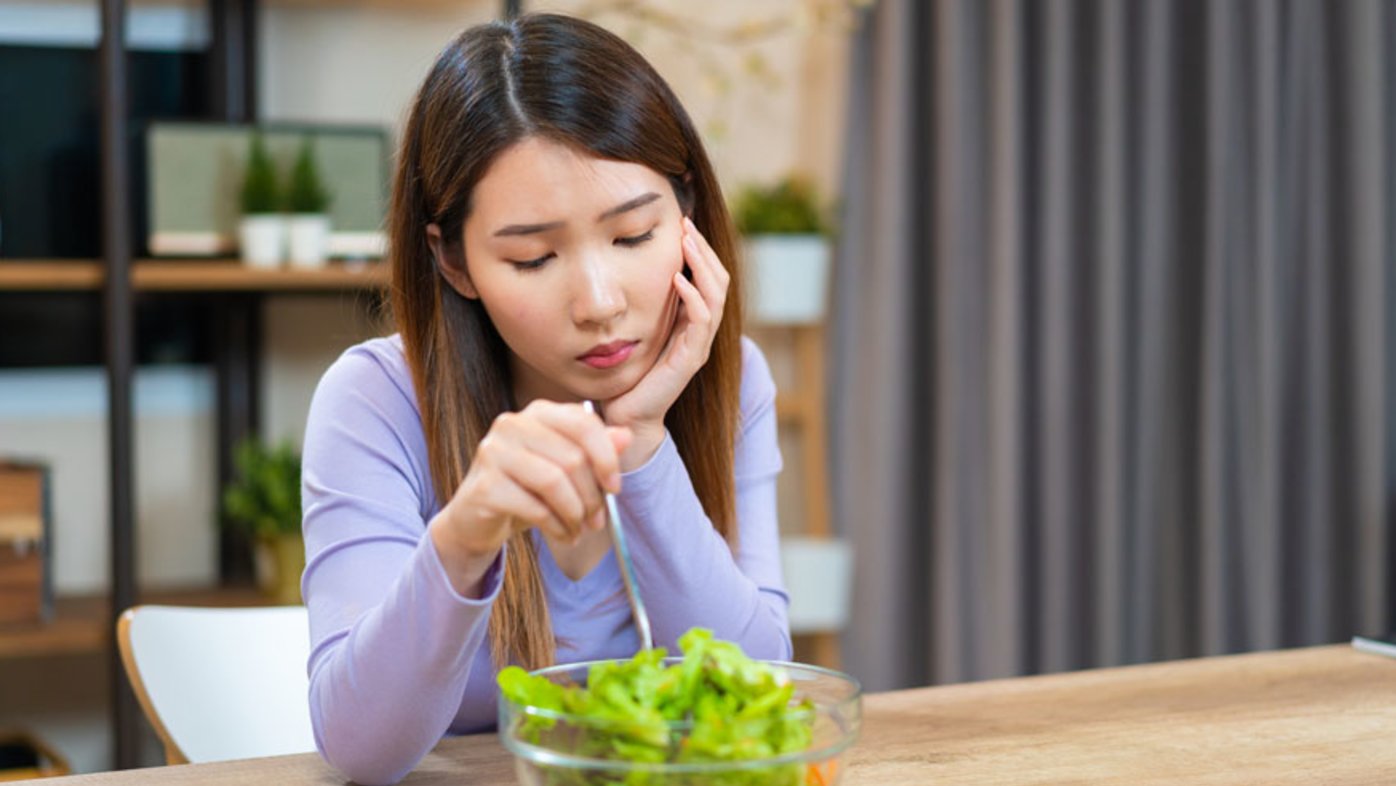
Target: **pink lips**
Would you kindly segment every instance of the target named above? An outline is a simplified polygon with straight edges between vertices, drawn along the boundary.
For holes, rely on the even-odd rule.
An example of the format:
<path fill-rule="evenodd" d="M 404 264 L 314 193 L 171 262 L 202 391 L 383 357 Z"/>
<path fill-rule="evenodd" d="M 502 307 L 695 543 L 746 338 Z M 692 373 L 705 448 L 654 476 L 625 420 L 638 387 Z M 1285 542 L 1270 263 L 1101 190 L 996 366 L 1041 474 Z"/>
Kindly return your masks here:
<path fill-rule="evenodd" d="M 578 359 L 594 368 L 601 369 L 611 368 L 624 362 L 631 354 L 638 343 L 634 341 L 618 341 L 594 347 Z"/>

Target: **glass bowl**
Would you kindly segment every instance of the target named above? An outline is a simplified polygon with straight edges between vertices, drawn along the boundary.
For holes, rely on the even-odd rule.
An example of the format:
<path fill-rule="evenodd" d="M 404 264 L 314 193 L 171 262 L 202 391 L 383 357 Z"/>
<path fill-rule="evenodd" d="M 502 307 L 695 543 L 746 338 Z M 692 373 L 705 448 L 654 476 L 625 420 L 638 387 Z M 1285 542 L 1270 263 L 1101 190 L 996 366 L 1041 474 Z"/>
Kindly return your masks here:
<path fill-rule="evenodd" d="M 599 786 L 604 783 L 640 786 L 834 786 L 842 777 L 841 756 L 858 738 L 861 724 L 861 687 L 852 676 L 817 666 L 787 662 L 763 661 L 782 670 L 796 683 L 794 701 L 809 699 L 811 709 L 792 707 L 791 721 L 812 724 L 810 746 L 801 752 L 738 761 L 649 763 L 605 757 L 616 735 L 623 733 L 622 722 L 577 716 L 517 703 L 499 696 L 499 738 L 514 756 L 519 784 L 526 786 Z M 590 667 L 607 660 L 553 666 L 532 672 L 564 685 L 585 686 Z M 671 751 L 679 750 L 692 726 L 692 721 L 667 722 Z M 682 662 L 682 657 L 665 659 L 665 667 Z"/>

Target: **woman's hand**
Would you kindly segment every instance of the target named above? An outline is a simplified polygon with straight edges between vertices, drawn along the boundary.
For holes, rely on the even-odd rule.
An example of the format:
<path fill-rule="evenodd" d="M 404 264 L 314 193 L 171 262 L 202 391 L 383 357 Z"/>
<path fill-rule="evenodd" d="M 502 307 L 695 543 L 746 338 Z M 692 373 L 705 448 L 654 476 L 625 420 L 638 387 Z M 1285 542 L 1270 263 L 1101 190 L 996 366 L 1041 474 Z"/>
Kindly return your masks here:
<path fill-rule="evenodd" d="M 652 369 L 630 390 L 602 404 L 606 421 L 614 425 L 627 427 L 634 437 L 620 458 L 622 471 L 636 469 L 651 457 L 663 441 L 665 415 L 692 378 L 707 360 L 721 319 L 731 276 L 706 240 L 689 219 L 685 217 L 682 243 L 685 265 L 694 274 L 691 282 L 679 271 L 673 281 L 682 305 L 667 342 Z"/>
<path fill-rule="evenodd" d="M 456 590 L 467 597 L 479 597 L 479 582 L 505 542 L 515 533 L 534 526 L 562 542 L 574 542 L 586 531 L 604 528 L 606 521 L 604 493 L 620 491 L 619 455 L 631 440 L 627 428 L 607 427 L 596 415 L 586 412 L 581 405 L 536 400 L 521 411 L 500 414 L 478 446 L 466 476 L 451 499 L 429 524 L 429 533 Z"/>

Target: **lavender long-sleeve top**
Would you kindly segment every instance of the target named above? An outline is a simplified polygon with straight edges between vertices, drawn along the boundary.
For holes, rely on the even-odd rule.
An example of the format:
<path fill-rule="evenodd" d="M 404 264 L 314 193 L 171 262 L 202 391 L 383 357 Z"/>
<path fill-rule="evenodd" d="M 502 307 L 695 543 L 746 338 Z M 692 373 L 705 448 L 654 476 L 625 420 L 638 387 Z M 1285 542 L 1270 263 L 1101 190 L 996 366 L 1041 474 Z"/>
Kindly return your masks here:
<path fill-rule="evenodd" d="M 310 708 L 317 746 L 326 760 L 348 777 L 365 785 L 401 780 L 444 735 L 491 730 L 496 718 L 495 668 L 486 641 L 487 622 L 502 583 L 502 555 L 486 573 L 481 600 L 464 597 L 454 591 L 425 527 L 440 507 L 430 476 L 423 427 L 399 336 L 370 340 L 347 350 L 324 375 L 312 400 L 305 438 L 303 469 L 304 529 L 308 560 L 302 588 L 310 619 Z M 677 638 L 693 625 L 711 628 L 718 637 L 738 642 L 754 657 L 788 659 L 791 651 L 778 549 L 775 480 L 782 464 L 776 437 L 775 387 L 764 358 L 754 343 L 744 338 L 739 428 L 734 465 L 739 549 L 734 553 L 706 517 L 675 445 L 669 435 L 647 464 L 623 475 L 618 504 L 657 644 L 675 652 Z M 551 556 L 545 541 L 533 530 L 560 663 L 630 656 L 639 646 L 613 552 L 577 582 L 566 577 Z"/>

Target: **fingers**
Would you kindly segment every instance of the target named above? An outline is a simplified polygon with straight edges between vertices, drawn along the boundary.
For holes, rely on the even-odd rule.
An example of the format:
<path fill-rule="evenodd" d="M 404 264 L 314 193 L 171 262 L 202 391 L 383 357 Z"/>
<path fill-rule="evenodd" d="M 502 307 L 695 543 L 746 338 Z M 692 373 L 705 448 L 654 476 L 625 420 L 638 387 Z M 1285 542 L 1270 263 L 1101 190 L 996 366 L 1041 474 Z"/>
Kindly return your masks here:
<path fill-rule="evenodd" d="M 582 466 L 571 468 L 578 471 L 571 474 L 579 477 L 581 471 L 589 469 L 591 475 L 599 484 L 602 490 L 617 493 L 620 489 L 620 475 L 618 455 L 607 432 L 607 428 L 598 416 L 586 412 L 580 405 L 561 405 L 549 402 L 537 401 L 529 405 L 524 411 L 577 449 L 575 454 L 563 448 L 565 458 L 572 462 L 581 461 Z"/>
<path fill-rule="evenodd" d="M 530 488 L 550 503 L 560 517 L 571 525 L 583 527 L 604 503 L 603 490 L 586 450 L 575 439 L 601 440 L 600 451 L 612 453 L 603 427 L 597 426 L 586 437 L 576 437 L 556 429 L 540 416 L 528 417 L 518 417 L 511 425 L 516 437 L 516 446 L 540 460 L 532 480 L 538 485 Z"/>
<path fill-rule="evenodd" d="M 680 274 L 675 275 L 675 284 L 684 307 L 684 315 L 682 320 L 687 325 L 681 324 L 678 334 L 689 348 L 695 347 L 695 343 L 709 343 L 712 330 L 712 311 L 697 287 Z M 691 326 L 697 329 L 683 329 Z"/>
<path fill-rule="evenodd" d="M 499 483 L 495 491 L 497 508 L 508 516 L 515 531 L 532 527 L 536 527 L 560 542 L 572 542 L 576 536 L 575 528 L 570 527 L 561 520 L 547 503 L 522 486 L 510 476 L 507 482 Z"/>
<path fill-rule="evenodd" d="M 575 541 L 586 529 L 601 529 L 606 523 L 604 492 L 620 490 L 619 455 L 630 442 L 629 429 L 606 427 L 600 418 L 573 404 L 535 401 L 519 413 L 505 413 L 496 420 L 477 453 L 477 459 L 495 470 L 497 483 L 515 486 L 536 504 L 531 504 L 519 494 L 508 494 L 506 501 L 512 506 L 499 512 L 516 518 L 526 525 L 537 526 L 566 541 Z"/>
<path fill-rule="evenodd" d="M 689 219 L 685 218 L 684 244 L 686 251 L 685 256 L 694 274 L 694 283 L 703 296 L 711 311 L 720 316 L 730 283 L 730 274 L 704 236 L 697 229 Z"/>
<path fill-rule="evenodd" d="M 684 218 L 685 231 L 683 241 L 685 259 L 694 276 L 691 282 L 680 273 L 675 276 L 674 284 L 683 305 L 683 322 L 675 333 L 683 341 L 678 346 L 686 357 L 681 358 L 687 363 L 700 365 L 707 360 L 713 338 L 725 304 L 730 276 L 717 255 L 689 219 Z"/>
<path fill-rule="evenodd" d="M 503 452 L 500 468 L 510 481 L 544 504 L 551 518 L 557 522 L 559 528 L 550 528 L 552 522 L 535 517 L 528 519 L 529 523 L 539 526 L 569 542 L 573 542 L 588 528 L 594 526 L 595 515 L 604 505 L 588 506 L 571 476 L 556 463 L 545 456 L 518 445 L 510 445 Z"/>

